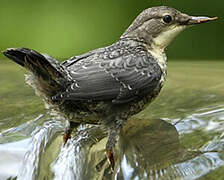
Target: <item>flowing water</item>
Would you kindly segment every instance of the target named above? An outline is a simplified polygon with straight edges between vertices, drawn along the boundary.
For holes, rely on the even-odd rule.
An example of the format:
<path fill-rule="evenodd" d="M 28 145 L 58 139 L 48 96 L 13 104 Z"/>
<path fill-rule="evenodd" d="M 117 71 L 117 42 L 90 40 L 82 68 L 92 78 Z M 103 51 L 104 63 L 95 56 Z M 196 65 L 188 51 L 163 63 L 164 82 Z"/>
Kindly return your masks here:
<path fill-rule="evenodd" d="M 39 98 L 35 96 L 31 88 L 24 83 L 24 70 L 16 65 L 5 61 L 0 61 L 0 68 L 0 180 L 12 179 L 25 180 L 39 179 L 44 180 L 52 179 L 57 180 L 82 180 L 93 179 L 98 180 L 102 179 L 131 180 L 153 179 L 169 180 L 182 179 L 186 180 L 197 179 L 203 180 L 208 179 L 224 179 L 224 80 L 224 61 L 197 61 L 169 62 L 168 78 L 166 84 L 158 98 L 144 111 L 129 120 L 123 129 L 115 151 L 116 162 L 114 172 L 109 166 L 104 149 L 107 138 L 105 133 L 99 126 L 81 125 L 66 144 L 63 144 L 62 134 L 68 123 L 65 119 L 52 112 L 48 112 Z"/>

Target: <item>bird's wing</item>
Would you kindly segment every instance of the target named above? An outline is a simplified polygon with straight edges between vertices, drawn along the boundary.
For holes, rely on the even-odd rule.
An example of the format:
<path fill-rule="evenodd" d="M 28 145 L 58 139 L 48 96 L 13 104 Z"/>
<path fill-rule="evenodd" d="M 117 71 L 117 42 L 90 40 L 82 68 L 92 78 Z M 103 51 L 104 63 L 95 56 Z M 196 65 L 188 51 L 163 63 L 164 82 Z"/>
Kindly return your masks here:
<path fill-rule="evenodd" d="M 62 63 L 68 71 L 70 75 L 74 82 L 67 88 L 66 92 L 61 93 L 55 96 L 55 99 L 74 100 L 110 100 L 114 103 L 124 103 L 146 94 L 153 90 L 157 86 L 160 79 L 162 73 L 160 68 L 156 60 L 151 57 L 144 49 L 137 48 L 125 53 L 120 54 L 120 47 L 119 49 L 115 49 L 109 51 L 105 50 L 101 52 L 84 55 L 80 58 L 81 57 L 76 57 L 66 62 Z"/>

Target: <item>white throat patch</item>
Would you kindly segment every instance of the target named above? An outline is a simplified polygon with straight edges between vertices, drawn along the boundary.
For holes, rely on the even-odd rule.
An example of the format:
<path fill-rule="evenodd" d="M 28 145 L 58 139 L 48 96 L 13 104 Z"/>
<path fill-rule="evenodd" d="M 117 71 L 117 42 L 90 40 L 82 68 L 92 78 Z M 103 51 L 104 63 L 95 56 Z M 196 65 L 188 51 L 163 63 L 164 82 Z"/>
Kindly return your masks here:
<path fill-rule="evenodd" d="M 170 28 L 165 31 L 161 32 L 157 37 L 153 39 L 153 46 L 157 46 L 159 48 L 163 49 L 167 47 L 178 34 L 186 28 L 186 26 L 178 26 L 174 25 L 170 27 L 168 27 Z"/>
<path fill-rule="evenodd" d="M 178 26 L 174 25 L 170 27 L 165 31 L 164 31 L 161 33 L 155 38 L 154 38 L 152 43 L 148 50 L 157 60 L 162 70 L 166 71 L 167 66 L 166 62 L 167 58 L 165 53 L 164 50 L 172 41 L 180 32 L 186 28 L 186 26 Z"/>

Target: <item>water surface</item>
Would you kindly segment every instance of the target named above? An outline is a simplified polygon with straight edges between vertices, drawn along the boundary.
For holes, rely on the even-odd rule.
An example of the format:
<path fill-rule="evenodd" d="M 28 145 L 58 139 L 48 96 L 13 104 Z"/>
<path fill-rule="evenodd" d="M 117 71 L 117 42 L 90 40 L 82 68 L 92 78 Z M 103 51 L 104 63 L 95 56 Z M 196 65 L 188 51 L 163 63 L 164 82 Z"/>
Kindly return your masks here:
<path fill-rule="evenodd" d="M 0 179 L 16 178 L 20 180 L 41 179 L 52 179 L 56 180 L 69 179 L 123 179 L 127 180 L 156 179 L 166 180 L 171 179 L 224 179 L 224 85 L 224 63 L 220 61 L 169 61 L 168 79 L 158 98 L 145 110 L 130 120 L 123 129 L 115 151 L 116 165 L 113 173 L 110 168 L 105 153 L 106 134 L 102 129 L 96 126 L 84 125 L 80 126 L 72 138 L 67 144 L 63 146 L 62 135 L 67 123 L 66 119 L 50 112 L 46 111 L 42 102 L 39 97 L 35 96 L 33 91 L 24 81 L 24 70 L 13 63 L 6 61 L 0 61 L 0 171 Z"/>

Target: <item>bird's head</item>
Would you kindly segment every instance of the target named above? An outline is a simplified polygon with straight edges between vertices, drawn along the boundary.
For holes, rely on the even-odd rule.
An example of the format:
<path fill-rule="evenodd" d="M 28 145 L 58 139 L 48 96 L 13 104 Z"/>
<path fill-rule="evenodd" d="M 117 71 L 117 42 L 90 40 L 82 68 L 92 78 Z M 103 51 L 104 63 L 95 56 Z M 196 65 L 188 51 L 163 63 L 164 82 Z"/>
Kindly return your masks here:
<path fill-rule="evenodd" d="M 209 18 L 211 17 L 198 16 L 198 17 L 185 14 L 178 11 L 173 8 L 168 7 L 164 6 L 159 6 L 161 7 L 155 7 L 144 10 L 134 21 L 121 37 L 122 38 L 127 38 L 127 37 L 140 39 L 147 43 L 150 46 L 156 46 L 162 49 L 166 48 L 177 35 L 180 32 L 186 28 L 193 25 L 199 24 L 217 19 L 217 17 Z"/>

